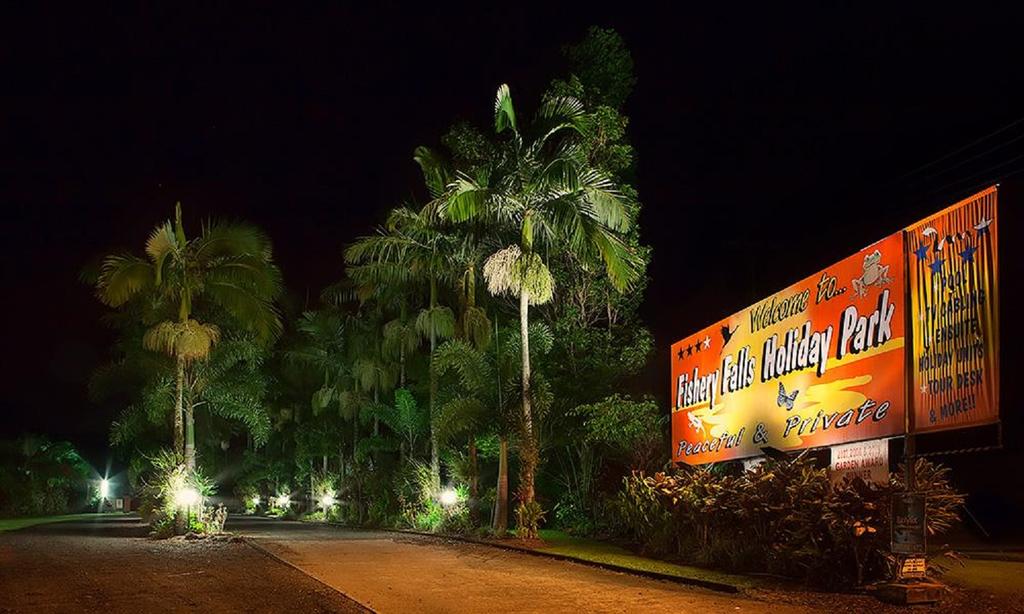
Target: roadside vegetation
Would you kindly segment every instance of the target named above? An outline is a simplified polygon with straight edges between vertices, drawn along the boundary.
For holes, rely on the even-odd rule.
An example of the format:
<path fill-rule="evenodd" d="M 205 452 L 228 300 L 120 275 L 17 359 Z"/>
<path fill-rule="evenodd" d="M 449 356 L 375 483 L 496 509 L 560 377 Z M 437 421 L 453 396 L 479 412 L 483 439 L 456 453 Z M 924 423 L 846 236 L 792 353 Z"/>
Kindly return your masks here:
<path fill-rule="evenodd" d="M 16 440 L 0 441 L 0 518 L 21 517 L 36 517 L 66 514 L 71 511 L 78 511 L 95 502 L 97 497 L 96 480 L 92 480 L 94 471 L 69 442 L 53 441 L 41 436 L 25 435 Z"/>

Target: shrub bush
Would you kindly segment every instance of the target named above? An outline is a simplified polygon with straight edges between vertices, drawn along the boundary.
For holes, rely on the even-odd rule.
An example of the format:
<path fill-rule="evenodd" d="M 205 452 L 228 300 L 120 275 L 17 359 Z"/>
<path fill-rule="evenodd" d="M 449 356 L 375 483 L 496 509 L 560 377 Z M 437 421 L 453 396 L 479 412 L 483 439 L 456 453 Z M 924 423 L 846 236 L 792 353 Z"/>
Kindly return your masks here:
<path fill-rule="evenodd" d="M 812 459 L 801 456 L 794 460 L 767 460 L 753 470 L 734 476 L 709 466 L 680 468 L 674 472 L 646 476 L 639 472 L 627 477 L 613 507 L 621 531 L 648 553 L 677 556 L 689 562 L 737 571 L 764 571 L 795 577 L 825 588 L 844 588 L 891 576 L 895 560 L 888 551 L 892 494 L 902 489 L 901 474 L 892 474 L 889 484 L 879 486 L 855 479 L 832 485 L 825 469 L 816 468 Z M 928 533 L 934 536 L 950 528 L 958 520 L 964 497 L 953 490 L 948 480 L 948 470 L 919 459 L 916 465 L 918 489 L 927 492 Z"/>

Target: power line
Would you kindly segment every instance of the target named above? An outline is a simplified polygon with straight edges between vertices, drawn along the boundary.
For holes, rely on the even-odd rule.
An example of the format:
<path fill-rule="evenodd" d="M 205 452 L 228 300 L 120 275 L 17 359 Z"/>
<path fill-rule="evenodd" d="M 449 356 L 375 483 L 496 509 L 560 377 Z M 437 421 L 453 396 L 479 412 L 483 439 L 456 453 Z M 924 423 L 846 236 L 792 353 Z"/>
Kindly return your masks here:
<path fill-rule="evenodd" d="M 974 146 L 1019 124 L 1024 123 L 1024 117 L 1020 117 L 1006 125 L 961 147 L 938 158 L 914 169 L 898 177 L 897 180 L 902 180 L 923 170 L 950 158 Z"/>
<path fill-rule="evenodd" d="M 1024 133 L 1009 140 L 988 149 L 975 155 L 965 159 L 957 163 L 931 174 L 914 183 L 923 183 L 928 181 L 933 178 L 940 176 L 965 165 L 972 161 L 985 156 L 993 152 L 1003 148 L 1013 143 L 1024 139 Z"/>
<path fill-rule="evenodd" d="M 989 178 L 982 182 L 976 183 L 970 187 L 957 190 L 954 194 L 970 195 L 982 188 L 984 188 L 994 184 L 997 184 L 1008 178 L 1018 174 L 1024 172 L 1024 167 L 1012 171 L 995 177 Z M 957 200 L 955 197 L 953 200 Z"/>
<path fill-rule="evenodd" d="M 999 168 L 1004 167 L 1014 162 L 1024 158 L 1024 154 L 1022 154 L 1006 160 L 1001 163 L 996 165 L 943 185 L 928 192 L 932 193 L 940 191 L 946 188 L 984 175 Z"/>

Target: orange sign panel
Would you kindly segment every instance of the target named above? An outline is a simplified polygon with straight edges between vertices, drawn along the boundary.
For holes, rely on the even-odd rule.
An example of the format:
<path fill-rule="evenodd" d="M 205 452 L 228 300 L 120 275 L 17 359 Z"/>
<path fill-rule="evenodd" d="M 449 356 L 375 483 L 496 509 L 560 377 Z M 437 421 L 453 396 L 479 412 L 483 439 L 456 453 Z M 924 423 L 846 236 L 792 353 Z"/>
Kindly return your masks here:
<path fill-rule="evenodd" d="M 904 434 L 905 426 L 905 310 L 904 245 L 901 231 L 792 286 L 671 346 L 671 380 L 673 461 L 700 464 L 760 455 L 764 446 L 786 451 Z"/>
<path fill-rule="evenodd" d="M 997 192 L 994 186 L 906 229 L 910 306 L 913 346 L 912 359 L 913 431 L 926 432 L 998 422 L 998 325 L 997 272 Z"/>

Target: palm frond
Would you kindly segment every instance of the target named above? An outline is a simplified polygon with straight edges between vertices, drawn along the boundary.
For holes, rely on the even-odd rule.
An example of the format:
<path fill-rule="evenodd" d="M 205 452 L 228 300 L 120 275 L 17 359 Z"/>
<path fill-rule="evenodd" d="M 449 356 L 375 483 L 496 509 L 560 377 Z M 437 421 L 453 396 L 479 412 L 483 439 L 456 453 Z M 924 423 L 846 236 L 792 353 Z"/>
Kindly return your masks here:
<path fill-rule="evenodd" d="M 437 198 L 443 193 L 448 183 L 451 172 L 449 164 L 437 151 L 425 146 L 419 146 L 414 151 L 414 159 L 420 167 L 423 174 L 425 183 L 432 198 Z"/>
<path fill-rule="evenodd" d="M 455 222 L 463 222 L 478 218 L 486 212 L 489 197 L 492 193 L 488 188 L 477 183 L 473 178 L 460 173 L 448 187 L 440 207 L 441 211 L 450 219 Z"/>
<path fill-rule="evenodd" d="M 462 390 L 475 395 L 482 394 L 489 390 L 493 383 L 493 372 L 484 353 L 463 340 L 450 340 L 440 345 L 434 353 L 432 365 L 439 378 L 450 372 L 455 372 L 458 377 L 458 383 Z"/>
<path fill-rule="evenodd" d="M 455 332 L 455 320 L 453 312 L 450 308 L 443 306 L 437 306 L 433 308 L 428 308 L 421 310 L 416 319 L 416 329 L 423 338 L 429 338 L 432 332 L 437 339 L 445 339 L 453 336 Z"/>
<path fill-rule="evenodd" d="M 441 404 L 437 410 L 437 414 L 433 423 L 437 438 L 441 442 L 448 442 L 456 435 L 470 431 L 483 420 L 487 413 L 487 407 L 476 397 L 456 397 Z"/>
<path fill-rule="evenodd" d="M 502 84 L 498 89 L 496 95 L 494 108 L 495 120 L 495 129 L 497 133 L 500 133 L 510 128 L 513 132 L 517 132 L 516 120 L 516 116 L 509 88 L 507 84 Z"/>
<path fill-rule="evenodd" d="M 282 332 L 282 325 L 278 309 L 271 300 L 255 293 L 250 289 L 230 279 L 214 277 L 208 280 L 204 287 L 204 292 L 213 302 L 221 307 L 243 327 L 248 330 L 254 331 L 261 340 L 268 341 L 277 337 Z"/>
<path fill-rule="evenodd" d="M 164 262 L 168 256 L 177 256 L 181 247 L 178 242 L 172 224 L 168 221 L 154 229 L 147 241 L 145 251 L 152 261 L 155 274 L 155 284 L 160 285 L 162 281 L 162 274 Z"/>
<path fill-rule="evenodd" d="M 596 227 L 590 234 L 590 241 L 594 245 L 604 261 L 609 280 L 618 291 L 625 292 L 639 280 L 643 269 L 643 260 L 617 236 L 602 227 Z"/>
<path fill-rule="evenodd" d="M 244 223 L 215 221 L 204 225 L 202 233 L 199 237 L 193 240 L 193 258 L 200 262 L 209 262 L 218 258 L 229 257 L 248 256 L 267 262 L 272 261 L 272 245 L 268 236 L 260 229 L 252 225 Z"/>
<path fill-rule="evenodd" d="M 137 294 L 152 287 L 154 283 L 154 269 L 151 263 L 141 258 L 128 254 L 108 256 L 103 262 L 97 286 L 97 294 L 100 300 L 105 304 L 112 307 L 120 307 Z"/>

